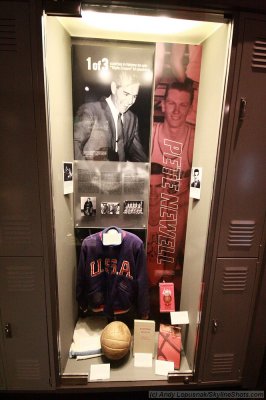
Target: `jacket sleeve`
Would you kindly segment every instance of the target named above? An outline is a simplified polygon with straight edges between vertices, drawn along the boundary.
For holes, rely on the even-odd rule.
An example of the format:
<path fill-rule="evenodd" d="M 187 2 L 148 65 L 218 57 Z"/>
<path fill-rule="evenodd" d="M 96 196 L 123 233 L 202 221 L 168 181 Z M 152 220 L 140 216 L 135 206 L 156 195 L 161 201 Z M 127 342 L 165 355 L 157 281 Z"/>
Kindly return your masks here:
<path fill-rule="evenodd" d="M 146 260 L 146 256 L 143 245 L 142 243 L 137 250 L 136 261 L 137 280 L 138 286 L 138 291 L 137 306 L 140 317 L 147 317 L 149 313 L 150 309 L 149 296 L 148 282 L 148 278 Z"/>
<path fill-rule="evenodd" d="M 126 144 L 126 158 L 128 161 L 137 162 L 147 162 L 148 158 L 143 149 L 143 147 L 140 140 L 139 133 L 139 127 L 138 120 L 137 116 L 132 113 L 131 114 L 133 118 L 132 119 L 131 133 L 127 143 Z"/>
<path fill-rule="evenodd" d="M 74 123 L 74 154 L 75 160 L 79 160 L 84 159 L 83 152 L 84 147 L 86 143 L 90 138 L 93 126 L 95 122 L 95 117 L 91 111 L 90 104 L 83 104 L 78 110 Z"/>
<path fill-rule="evenodd" d="M 76 299 L 78 303 L 79 307 L 81 307 L 83 310 L 88 308 L 88 303 L 86 293 L 86 280 L 85 276 L 86 264 L 86 247 L 82 243 L 81 249 L 78 267 L 77 271 L 76 288 Z"/>

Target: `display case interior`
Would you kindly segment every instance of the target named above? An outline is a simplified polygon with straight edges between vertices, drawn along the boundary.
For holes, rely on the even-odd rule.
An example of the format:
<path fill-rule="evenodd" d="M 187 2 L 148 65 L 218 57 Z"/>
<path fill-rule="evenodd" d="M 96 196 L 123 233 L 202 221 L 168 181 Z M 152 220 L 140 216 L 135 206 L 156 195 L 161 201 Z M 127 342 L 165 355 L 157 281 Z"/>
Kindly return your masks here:
<path fill-rule="evenodd" d="M 201 168 L 200 198 L 189 198 L 184 258 L 182 262 L 182 280 L 179 287 L 176 311 L 187 311 L 189 323 L 181 326 L 182 338 L 181 363 L 176 373 L 193 376 L 197 349 L 198 334 L 201 315 L 201 299 L 204 287 L 202 283 L 206 249 L 208 245 L 208 230 L 215 179 L 215 170 L 219 150 L 220 130 L 224 108 L 224 98 L 230 53 L 232 24 L 221 17 L 219 22 L 208 22 L 208 14 L 203 21 L 197 21 L 193 18 L 185 20 L 178 18 L 170 18 L 168 25 L 175 30 L 170 33 L 158 28 L 161 21 L 159 16 L 152 17 L 155 29 L 142 21 L 143 16 L 135 15 L 133 22 L 128 22 L 126 27 L 113 30 L 103 18 L 102 27 L 97 27 L 86 23 L 84 18 L 43 17 L 44 66 L 46 80 L 47 118 L 49 130 L 50 152 L 54 213 L 54 226 L 56 246 L 58 297 L 58 327 L 60 363 L 59 368 L 61 375 L 89 374 L 91 365 L 105 363 L 105 358 L 101 356 L 79 361 L 69 356 L 75 327 L 78 320 L 78 309 L 76 299 L 76 277 L 81 244 L 86 237 L 98 232 L 109 226 L 116 225 L 140 238 L 147 254 L 148 244 L 149 219 L 151 214 L 150 183 L 152 174 L 151 139 L 152 125 L 156 116 L 158 124 L 162 119 L 162 109 L 157 106 L 164 97 L 166 81 L 156 82 L 157 74 L 155 70 L 149 87 L 148 104 L 142 106 L 147 115 L 145 128 L 149 134 L 142 139 L 147 158 L 144 162 L 93 160 L 79 160 L 74 156 L 73 127 L 77 101 L 73 93 L 73 45 L 80 43 L 93 46 L 98 43 L 102 46 L 109 45 L 117 47 L 131 45 L 158 48 L 158 44 L 163 44 L 166 51 L 174 44 L 187 45 L 201 45 L 202 53 L 200 75 L 197 94 L 196 119 L 192 108 L 189 121 L 196 124 L 192 166 Z M 132 346 L 126 357 L 120 362 L 111 362 L 110 381 L 167 381 L 167 375 L 156 374 L 155 367 L 160 323 L 171 323 L 170 313 L 159 313 L 159 287 L 157 283 L 152 294 L 155 311 L 149 317 L 156 322 L 156 332 L 154 336 L 154 356 L 151 367 L 136 367 Z M 73 192 L 64 195 L 64 180 L 63 167 L 66 163 L 73 163 Z M 101 316 L 87 316 L 93 326 L 108 323 Z M 87 68 L 103 68 L 100 64 L 100 60 L 85 60 Z M 192 23 L 190 28 L 181 28 L 183 23 Z M 137 30 L 138 26 L 148 28 L 146 32 Z M 90 201 L 87 215 L 85 201 Z M 136 60 L 136 64 L 144 64 L 143 60 Z M 141 125 L 141 110 L 139 110 L 139 119 Z"/>

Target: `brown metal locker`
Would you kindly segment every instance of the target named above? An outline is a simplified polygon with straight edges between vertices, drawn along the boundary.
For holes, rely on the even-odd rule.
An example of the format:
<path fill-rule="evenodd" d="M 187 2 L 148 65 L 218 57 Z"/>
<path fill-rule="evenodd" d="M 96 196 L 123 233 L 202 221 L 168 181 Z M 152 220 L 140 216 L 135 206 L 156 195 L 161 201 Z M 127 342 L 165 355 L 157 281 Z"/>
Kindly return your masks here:
<path fill-rule="evenodd" d="M 265 236 L 265 221 L 266 187 L 264 173 L 266 162 L 266 137 L 265 133 L 266 119 L 265 107 L 266 101 L 266 94 L 264 89 L 266 85 L 266 21 L 260 16 L 256 19 L 243 14 L 240 19 L 236 69 L 234 73 L 235 107 L 232 101 L 231 107 L 233 115 L 227 133 L 231 138 L 228 164 L 223 167 L 224 181 L 224 192 L 220 195 L 219 202 L 221 209 L 219 213 L 219 222 L 216 226 L 217 240 L 217 250 L 215 246 L 208 273 L 210 277 L 208 299 L 205 304 L 207 310 L 202 345 L 203 354 L 200 362 L 200 379 L 205 382 L 241 382 L 244 372 L 244 365 L 248 349 L 247 345 L 252 327 L 252 322 L 254 318 L 255 300 L 258 290 L 258 284 L 262 270 L 262 259 Z"/>
<path fill-rule="evenodd" d="M 45 298 L 45 288 L 42 231 L 40 212 L 40 194 L 39 190 L 36 130 L 36 118 L 34 106 L 31 38 L 30 27 L 30 7 L 28 2 L 6 2 L 0 2 L 1 25 L 0 34 L 0 108 L 1 112 L 0 125 L 1 144 L 0 167 L 0 185 L 1 189 L 0 204 L 0 296 L 1 358 L 5 371 L 1 376 L 0 385 L 10 389 L 50 389 L 50 373 Z"/>
<path fill-rule="evenodd" d="M 266 155 L 266 136 L 265 132 L 266 122 L 265 106 L 266 102 L 266 62 L 266 22 L 248 18 L 245 22 L 238 89 L 237 104 L 234 122 L 234 134 L 231 145 L 230 161 L 227 168 L 226 189 L 224 201 L 218 253 L 218 257 L 259 257 L 259 251 L 262 238 L 265 219 L 266 190 L 265 177 Z"/>

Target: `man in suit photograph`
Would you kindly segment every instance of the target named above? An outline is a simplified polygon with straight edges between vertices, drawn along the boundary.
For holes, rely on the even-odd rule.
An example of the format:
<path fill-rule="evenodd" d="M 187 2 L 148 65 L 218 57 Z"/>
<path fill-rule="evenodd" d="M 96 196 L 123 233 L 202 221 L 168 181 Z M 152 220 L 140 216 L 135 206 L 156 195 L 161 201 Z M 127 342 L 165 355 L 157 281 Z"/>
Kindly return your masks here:
<path fill-rule="evenodd" d="M 129 109 L 135 102 L 139 93 L 140 83 L 138 78 L 134 73 L 125 71 L 119 71 L 113 79 L 111 83 L 111 92 L 109 97 L 102 97 L 99 101 L 86 103 L 80 106 L 77 112 L 74 123 L 74 151 L 75 160 L 98 160 L 121 161 L 147 162 L 148 158 L 143 149 L 139 136 L 139 128 L 138 117 Z"/>
<path fill-rule="evenodd" d="M 93 214 L 93 206 L 92 202 L 90 198 L 87 198 L 87 199 L 84 204 L 84 215 L 88 216 L 92 216 Z"/>
<path fill-rule="evenodd" d="M 198 167 L 197 169 L 196 167 L 193 172 L 193 176 L 194 180 L 191 184 L 191 187 L 198 188 L 200 188 L 199 172 L 199 171 Z"/>

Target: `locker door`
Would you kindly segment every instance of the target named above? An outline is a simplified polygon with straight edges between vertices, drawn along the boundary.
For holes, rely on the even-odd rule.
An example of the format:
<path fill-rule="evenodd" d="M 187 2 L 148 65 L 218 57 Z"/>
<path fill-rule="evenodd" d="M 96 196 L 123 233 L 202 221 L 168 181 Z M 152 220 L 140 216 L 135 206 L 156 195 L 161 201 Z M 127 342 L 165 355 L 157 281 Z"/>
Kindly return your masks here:
<path fill-rule="evenodd" d="M 207 345 L 207 349 L 204 364 L 204 381 L 236 381 L 240 378 L 246 349 L 247 334 L 249 325 L 250 311 L 256 273 L 256 259 L 217 259 L 215 279 L 213 289 L 212 304 L 208 328 Z"/>
<path fill-rule="evenodd" d="M 266 136 L 265 132 L 266 122 L 266 114 L 265 110 L 266 98 L 266 21 L 257 20 L 248 18 L 245 22 L 242 54 L 238 90 L 237 104 L 234 123 L 234 135 L 231 145 L 231 155 L 227 172 L 226 189 L 223 210 L 218 257 L 259 257 L 259 246 L 261 242 L 265 217 L 266 191 L 265 177 L 266 153 Z"/>
<path fill-rule="evenodd" d="M 0 186 L 1 190 L 0 203 L 0 256 L 40 256 L 42 252 L 42 246 L 40 214 L 40 204 L 38 182 L 38 168 L 36 152 L 36 139 L 32 74 L 29 20 L 29 5 L 25 2 L 0 2 L 0 100 L 0 141 L 1 145 L 0 152 Z"/>
<path fill-rule="evenodd" d="M 45 317 L 46 313 L 45 306 L 45 299 L 42 258 L 38 257 L 1 257 L 0 282 L 0 293 L 1 315 L 3 329 L 4 345 L 4 356 L 6 372 L 7 389 L 46 389 L 50 387 L 49 380 L 50 374 L 49 367 L 48 352 L 47 329 Z"/>

